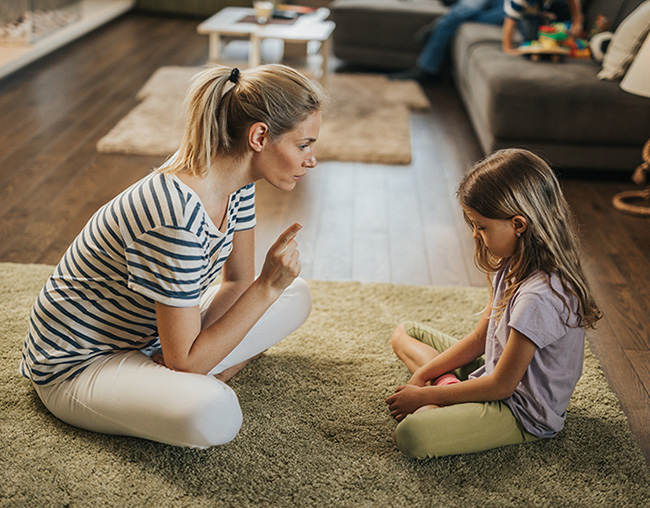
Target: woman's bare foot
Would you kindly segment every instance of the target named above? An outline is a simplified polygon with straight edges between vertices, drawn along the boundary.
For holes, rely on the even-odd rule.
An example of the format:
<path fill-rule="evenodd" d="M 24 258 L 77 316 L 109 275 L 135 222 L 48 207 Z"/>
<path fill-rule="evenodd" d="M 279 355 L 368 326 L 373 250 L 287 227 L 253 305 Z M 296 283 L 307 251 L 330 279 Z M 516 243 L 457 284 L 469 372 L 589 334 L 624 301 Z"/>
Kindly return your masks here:
<path fill-rule="evenodd" d="M 225 370 L 220 373 L 214 375 L 215 378 L 225 383 L 231 379 L 247 365 L 251 361 L 261 356 L 264 353 L 261 353 L 253 357 L 231 367 Z"/>

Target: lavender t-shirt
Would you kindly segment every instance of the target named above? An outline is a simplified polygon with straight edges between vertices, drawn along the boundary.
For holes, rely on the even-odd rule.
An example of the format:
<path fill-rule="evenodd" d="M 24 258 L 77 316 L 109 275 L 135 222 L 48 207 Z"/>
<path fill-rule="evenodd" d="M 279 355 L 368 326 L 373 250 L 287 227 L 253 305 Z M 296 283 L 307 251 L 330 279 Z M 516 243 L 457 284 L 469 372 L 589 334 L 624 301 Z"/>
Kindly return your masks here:
<path fill-rule="evenodd" d="M 536 272 L 527 278 L 511 299 L 502 316 L 490 319 L 486 340 L 485 365 L 471 374 L 470 378 L 491 374 L 503 352 L 511 330 L 514 328 L 531 340 L 537 347 L 537 351 L 513 395 L 504 401 L 517 419 L 529 433 L 542 438 L 552 437 L 563 428 L 570 397 L 581 375 L 584 357 L 584 328 L 567 326 L 568 311 L 561 299 L 550 289 L 548 273 Z M 496 275 L 494 282 L 494 304 L 500 301 L 506 288 L 505 277 L 509 266 L 505 266 Z M 575 311 L 577 301 L 564 291 L 557 275 L 551 275 L 550 282 L 554 289 L 562 295 Z M 576 327 L 576 315 L 571 313 L 569 323 Z"/>

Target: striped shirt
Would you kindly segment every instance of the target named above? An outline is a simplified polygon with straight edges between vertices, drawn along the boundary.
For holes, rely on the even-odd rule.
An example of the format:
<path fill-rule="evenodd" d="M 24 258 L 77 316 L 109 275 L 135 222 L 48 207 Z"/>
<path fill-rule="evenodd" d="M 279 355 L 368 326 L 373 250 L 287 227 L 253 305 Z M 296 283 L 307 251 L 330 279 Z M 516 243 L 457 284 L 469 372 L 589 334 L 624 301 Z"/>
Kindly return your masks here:
<path fill-rule="evenodd" d="M 555 0 L 504 0 L 504 10 L 507 17 L 514 19 L 520 19 L 525 15 L 539 15 L 541 11 L 548 10 Z"/>
<path fill-rule="evenodd" d="M 231 251 L 234 232 L 255 227 L 254 183 L 231 194 L 228 205 L 226 233 L 222 233 L 211 221 L 198 196 L 174 175 L 154 172 L 129 188 L 98 210 L 69 248 L 39 294 L 30 316 L 28 333 L 22 351 L 21 374 L 42 385 L 74 377 L 86 367 L 89 361 L 122 350 L 141 350 L 159 345 L 154 302 L 179 307 L 198 306 L 200 297 L 221 270 Z"/>

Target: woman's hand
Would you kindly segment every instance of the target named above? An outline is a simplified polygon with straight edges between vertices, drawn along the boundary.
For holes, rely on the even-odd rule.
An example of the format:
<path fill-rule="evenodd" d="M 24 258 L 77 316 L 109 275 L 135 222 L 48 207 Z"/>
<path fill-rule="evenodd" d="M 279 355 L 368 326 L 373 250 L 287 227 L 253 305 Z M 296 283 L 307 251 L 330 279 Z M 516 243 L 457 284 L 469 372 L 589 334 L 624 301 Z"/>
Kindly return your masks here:
<path fill-rule="evenodd" d="M 401 421 L 408 415 L 414 413 L 417 409 L 431 403 L 425 399 L 426 395 L 425 390 L 430 389 L 429 387 L 425 388 L 408 384 L 397 387 L 393 395 L 387 398 L 385 402 L 388 404 L 392 415 L 397 421 Z"/>
<path fill-rule="evenodd" d="M 266 257 L 265 262 L 260 275 L 260 281 L 265 283 L 271 288 L 281 293 L 291 284 L 300 273 L 301 267 L 295 237 L 303 225 L 295 223 L 283 232 L 269 250 Z"/>

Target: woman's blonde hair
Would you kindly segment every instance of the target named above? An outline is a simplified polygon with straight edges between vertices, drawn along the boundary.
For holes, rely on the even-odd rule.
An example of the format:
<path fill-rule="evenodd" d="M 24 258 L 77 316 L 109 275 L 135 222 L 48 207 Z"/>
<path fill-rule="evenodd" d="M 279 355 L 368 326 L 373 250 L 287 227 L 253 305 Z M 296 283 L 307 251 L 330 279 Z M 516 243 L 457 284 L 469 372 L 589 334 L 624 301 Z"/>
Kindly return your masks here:
<path fill-rule="evenodd" d="M 275 139 L 294 128 L 312 114 L 321 110 L 327 101 L 327 96 L 321 86 L 290 67 L 277 64 L 269 64 L 242 71 L 222 66 L 215 66 L 205 69 L 194 77 L 187 98 L 187 118 L 184 133 L 178 153 L 160 170 L 171 173 L 186 171 L 200 178 L 207 173 L 217 155 L 241 156 L 245 153 L 248 130 L 254 123 L 261 122 L 267 125 L 271 139 Z"/>
<path fill-rule="evenodd" d="M 577 326 L 592 327 L 603 316 L 591 293 L 581 266 L 575 219 L 564 197 L 555 174 L 546 162 L 529 151 L 520 149 L 499 150 L 478 163 L 459 185 L 458 197 L 462 206 L 471 208 L 488 219 L 508 220 L 519 214 L 527 219 L 527 229 L 521 234 L 515 252 L 511 258 L 495 258 L 486 247 L 479 235 L 476 239 L 475 260 L 477 267 L 489 275 L 509 263 L 508 286 L 501 301 L 492 303 L 497 316 L 501 315 L 507 304 L 527 277 L 537 271 L 542 271 L 549 275 L 556 273 L 565 291 L 577 298 Z M 571 316 L 571 306 L 559 294 Z M 466 214 L 464 219 L 473 227 Z"/>

